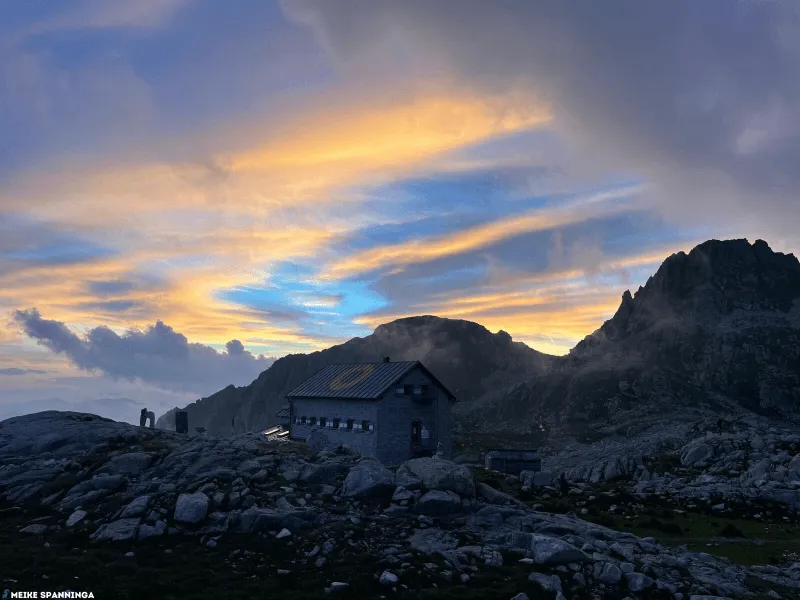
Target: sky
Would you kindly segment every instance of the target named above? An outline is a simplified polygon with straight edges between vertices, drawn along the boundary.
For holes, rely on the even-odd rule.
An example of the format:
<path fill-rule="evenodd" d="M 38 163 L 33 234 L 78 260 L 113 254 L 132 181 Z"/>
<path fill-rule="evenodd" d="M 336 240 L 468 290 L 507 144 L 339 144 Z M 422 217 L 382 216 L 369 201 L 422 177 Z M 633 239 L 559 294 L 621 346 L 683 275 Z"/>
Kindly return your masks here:
<path fill-rule="evenodd" d="M 642 285 L 666 257 L 711 238 L 763 238 L 779 252 L 800 250 L 800 6 L 793 0 L 675 0 L 657 3 L 634 0 L 539 2 L 507 0 L 307 0 L 219 2 L 215 0 L 42 0 L 0 3 L 0 418 L 52 408 L 84 410 L 133 422 L 142 406 L 159 413 L 230 385 L 246 385 L 279 356 L 328 348 L 399 317 L 426 314 L 472 320 L 547 353 L 562 354 L 613 315 L 623 291 Z"/>

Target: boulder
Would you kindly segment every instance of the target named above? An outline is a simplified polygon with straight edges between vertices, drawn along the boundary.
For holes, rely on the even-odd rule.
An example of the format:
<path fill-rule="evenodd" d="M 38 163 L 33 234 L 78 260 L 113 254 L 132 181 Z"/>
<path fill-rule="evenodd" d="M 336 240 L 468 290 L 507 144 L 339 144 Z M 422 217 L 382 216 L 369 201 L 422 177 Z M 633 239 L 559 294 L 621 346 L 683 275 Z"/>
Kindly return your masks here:
<path fill-rule="evenodd" d="M 564 565 L 570 563 L 579 563 L 590 562 L 591 560 L 585 553 L 575 546 L 561 539 L 539 534 L 532 534 L 531 547 L 534 560 L 537 564 L 551 566 Z"/>
<path fill-rule="evenodd" d="M 90 539 L 97 541 L 105 540 L 116 541 L 127 541 L 135 538 L 139 524 L 139 518 L 125 518 L 103 525 L 90 536 Z"/>
<path fill-rule="evenodd" d="M 461 499 L 457 494 L 451 491 L 432 490 L 424 494 L 419 500 L 417 504 L 417 509 L 419 513 L 429 516 L 443 516 L 460 512 L 462 506 Z"/>
<path fill-rule="evenodd" d="M 298 480 L 305 483 L 314 484 L 336 484 L 347 474 L 350 468 L 347 464 L 336 461 L 327 461 L 317 464 L 307 465 L 301 472 Z"/>
<path fill-rule="evenodd" d="M 206 517 L 209 506 L 209 497 L 202 493 L 198 492 L 191 494 L 181 494 L 177 499 L 173 518 L 177 521 L 185 523 L 199 523 Z"/>
<path fill-rule="evenodd" d="M 145 524 L 139 526 L 137 534 L 137 539 L 146 539 L 163 535 L 167 530 L 167 526 L 165 522 L 159 519 L 153 526 Z"/>
<path fill-rule="evenodd" d="M 372 459 L 362 459 L 358 464 L 351 468 L 344 481 L 342 491 L 344 497 L 359 499 L 369 499 L 391 497 L 395 489 L 395 478 L 393 473 L 376 460 Z"/>
<path fill-rule="evenodd" d="M 632 591 L 642 591 L 654 584 L 654 580 L 643 573 L 632 572 L 625 574 L 628 588 Z"/>
<path fill-rule="evenodd" d="M 30 534 L 39 535 L 43 533 L 48 529 L 47 525 L 39 523 L 35 523 L 27 526 L 19 530 L 22 533 L 26 533 Z"/>
<path fill-rule="evenodd" d="M 611 585 L 616 585 L 621 579 L 623 575 L 621 569 L 614 564 L 609 562 L 595 564 L 594 571 L 594 577 L 598 582 Z"/>
<path fill-rule="evenodd" d="M 396 479 L 397 485 L 402 485 L 408 489 L 421 489 L 425 491 L 450 491 L 469 499 L 474 499 L 476 489 L 471 473 L 467 467 L 444 459 L 427 457 L 412 459 L 402 464 L 397 470 Z"/>
<path fill-rule="evenodd" d="M 713 447 L 705 443 L 700 442 L 690 446 L 689 448 L 685 449 L 681 456 L 681 462 L 683 466 L 691 467 L 709 460 L 713 457 L 714 453 Z"/>
<path fill-rule="evenodd" d="M 72 527 L 86 517 L 87 512 L 82 510 L 75 510 L 66 521 L 66 527 Z"/>
<path fill-rule="evenodd" d="M 550 575 L 534 572 L 529 575 L 528 580 L 536 583 L 546 591 L 552 593 L 557 593 L 562 592 L 562 584 L 560 578 L 556 575 Z"/>
<path fill-rule="evenodd" d="M 485 483 L 478 483 L 476 487 L 476 492 L 479 497 L 493 504 L 514 504 L 521 507 L 527 508 L 527 505 L 509 495 L 497 490 Z"/>
<path fill-rule="evenodd" d="M 133 517 L 142 515 L 147 509 L 150 503 L 151 498 L 147 494 L 136 498 L 125 507 L 120 516 L 123 518 Z"/>
<path fill-rule="evenodd" d="M 285 528 L 289 530 L 299 530 L 309 528 L 311 515 L 301 510 L 296 510 L 288 512 L 279 511 L 266 508 L 251 507 L 239 513 L 237 510 L 231 513 L 232 528 L 236 531 L 247 533 L 269 530 L 279 531 Z"/>

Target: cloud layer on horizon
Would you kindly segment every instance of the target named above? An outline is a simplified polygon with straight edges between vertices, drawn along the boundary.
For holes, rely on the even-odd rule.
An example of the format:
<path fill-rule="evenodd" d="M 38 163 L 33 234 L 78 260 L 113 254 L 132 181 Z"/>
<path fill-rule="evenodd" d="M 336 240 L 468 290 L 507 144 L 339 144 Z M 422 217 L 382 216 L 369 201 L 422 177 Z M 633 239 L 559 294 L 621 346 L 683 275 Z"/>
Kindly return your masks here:
<path fill-rule="evenodd" d="M 244 385 L 250 382 L 275 361 L 262 355 L 257 357 L 245 349 L 239 340 L 231 340 L 226 345 L 227 352 L 221 353 L 210 347 L 197 343 L 189 343 L 186 337 L 160 321 L 143 331 L 131 330 L 120 336 L 105 325 L 92 329 L 82 338 L 73 332 L 62 322 L 44 319 L 36 308 L 14 312 L 14 318 L 28 336 L 57 354 L 64 353 L 77 368 L 88 371 L 98 371 L 109 377 L 143 381 L 170 390 L 195 393 L 199 395 L 210 394 L 231 384 Z"/>

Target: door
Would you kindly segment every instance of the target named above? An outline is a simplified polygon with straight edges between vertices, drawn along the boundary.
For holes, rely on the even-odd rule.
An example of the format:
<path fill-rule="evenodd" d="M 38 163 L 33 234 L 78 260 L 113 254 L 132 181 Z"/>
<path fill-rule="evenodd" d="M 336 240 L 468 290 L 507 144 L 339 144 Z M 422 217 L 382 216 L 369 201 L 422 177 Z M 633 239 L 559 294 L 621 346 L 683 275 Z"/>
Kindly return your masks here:
<path fill-rule="evenodd" d="M 422 442 L 421 434 L 422 426 L 421 421 L 417 420 L 412 421 L 411 430 L 411 443 L 412 447 L 420 447 Z"/>

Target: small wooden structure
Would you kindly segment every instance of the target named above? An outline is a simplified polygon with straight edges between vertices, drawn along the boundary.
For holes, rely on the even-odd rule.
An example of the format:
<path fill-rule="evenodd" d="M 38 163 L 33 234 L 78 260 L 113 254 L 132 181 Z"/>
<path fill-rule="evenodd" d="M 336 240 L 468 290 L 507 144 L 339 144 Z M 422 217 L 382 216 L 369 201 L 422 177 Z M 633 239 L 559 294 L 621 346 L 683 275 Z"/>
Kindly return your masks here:
<path fill-rule="evenodd" d="M 535 450 L 492 449 L 487 451 L 485 462 L 485 467 L 487 470 L 496 471 L 508 474 L 518 475 L 523 471 L 541 471 L 541 460 Z"/>

